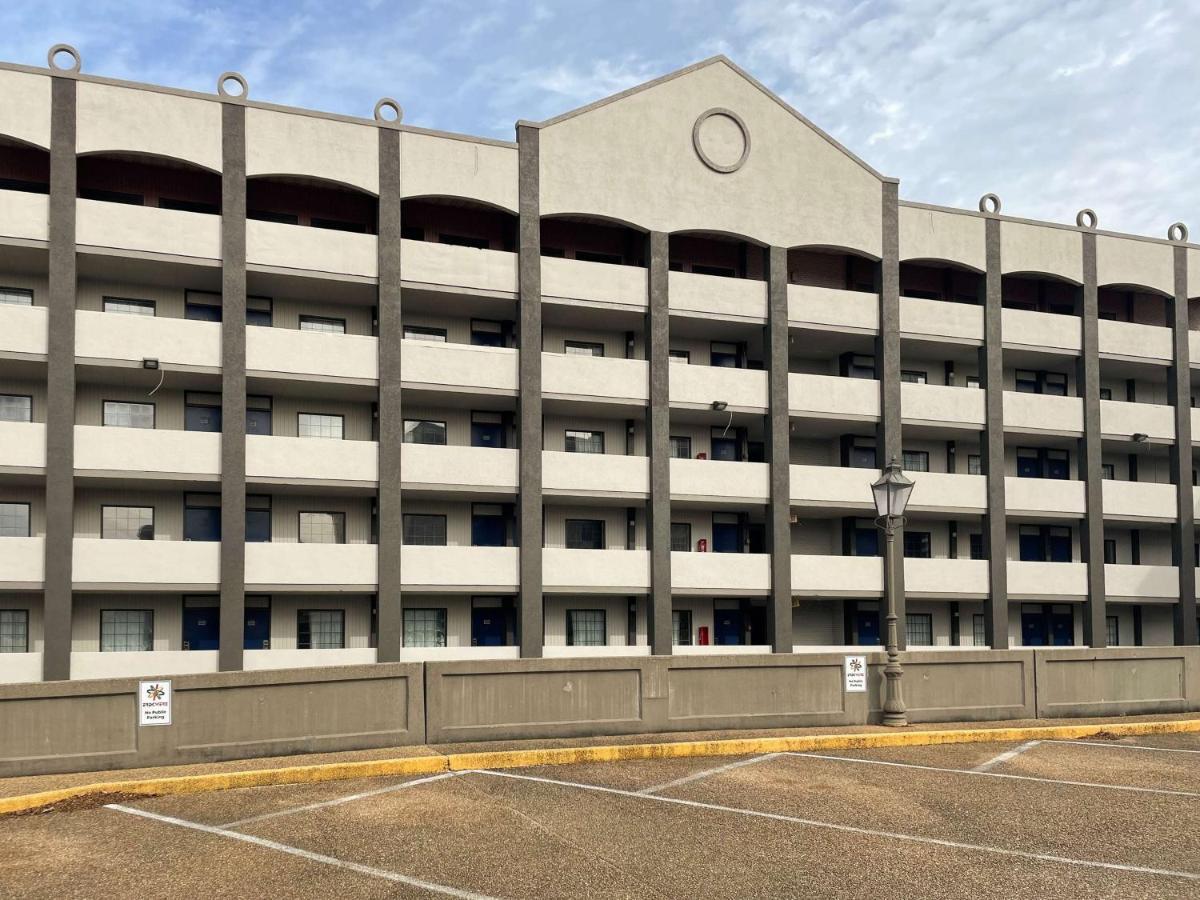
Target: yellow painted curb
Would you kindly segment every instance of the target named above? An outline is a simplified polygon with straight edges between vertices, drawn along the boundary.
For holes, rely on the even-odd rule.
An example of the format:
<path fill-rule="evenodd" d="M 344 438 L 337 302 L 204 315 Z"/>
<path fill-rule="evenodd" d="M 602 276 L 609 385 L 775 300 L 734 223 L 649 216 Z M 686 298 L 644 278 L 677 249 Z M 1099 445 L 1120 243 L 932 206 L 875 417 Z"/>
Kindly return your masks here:
<path fill-rule="evenodd" d="M 444 754 L 147 779 L 97 783 L 0 799 L 0 815 L 46 808 L 73 799 L 123 795 L 158 796 L 288 784 L 306 784 L 371 777 L 422 775 L 478 769 L 499 769 L 600 762 L 882 748 L 982 742 L 1018 742 L 1032 740 L 1071 740 L 1102 735 L 1143 735 L 1200 732 L 1200 718 L 1183 720 L 923 731 L 899 731 L 726 739 L 702 741 L 509 750 Z"/>

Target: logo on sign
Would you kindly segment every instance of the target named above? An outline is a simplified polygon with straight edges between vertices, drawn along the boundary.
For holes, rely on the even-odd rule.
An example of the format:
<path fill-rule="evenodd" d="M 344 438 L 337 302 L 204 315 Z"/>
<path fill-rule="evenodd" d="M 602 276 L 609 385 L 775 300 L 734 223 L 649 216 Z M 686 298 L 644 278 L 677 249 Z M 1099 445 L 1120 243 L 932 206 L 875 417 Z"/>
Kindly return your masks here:
<path fill-rule="evenodd" d="M 846 656 L 844 665 L 845 685 L 845 692 L 867 692 L 867 668 L 865 656 Z"/>
<path fill-rule="evenodd" d="M 140 682 L 138 698 L 139 710 L 139 726 L 170 725 L 172 721 L 172 698 L 171 683 L 168 679 L 158 681 Z"/>

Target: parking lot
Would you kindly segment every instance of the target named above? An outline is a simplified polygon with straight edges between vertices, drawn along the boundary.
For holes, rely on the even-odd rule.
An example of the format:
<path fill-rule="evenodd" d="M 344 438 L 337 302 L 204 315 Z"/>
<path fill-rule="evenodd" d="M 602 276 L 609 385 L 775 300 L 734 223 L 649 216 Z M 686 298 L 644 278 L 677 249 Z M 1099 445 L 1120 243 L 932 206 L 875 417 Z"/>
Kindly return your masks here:
<path fill-rule="evenodd" d="M 283 786 L 131 800 L 97 808 L 53 811 L 0 819 L 0 895 L 16 897 L 327 897 L 690 897 L 895 896 L 1200 897 L 1200 734 L 1183 734 L 1012 744 L 965 744 L 868 751 L 624 762 Z"/>

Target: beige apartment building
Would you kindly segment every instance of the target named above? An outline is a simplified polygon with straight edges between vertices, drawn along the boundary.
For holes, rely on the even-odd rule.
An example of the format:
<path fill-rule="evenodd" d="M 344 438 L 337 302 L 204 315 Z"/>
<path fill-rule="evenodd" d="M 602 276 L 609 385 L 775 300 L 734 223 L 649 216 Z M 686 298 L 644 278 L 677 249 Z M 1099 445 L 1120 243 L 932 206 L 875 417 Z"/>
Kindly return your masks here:
<path fill-rule="evenodd" d="M 0 683 L 411 660 L 660 654 L 796 653 L 878 645 L 886 589 L 893 592 L 908 648 L 1196 644 L 1195 445 L 1200 332 L 1189 328 L 1200 293 L 1200 251 L 1179 223 L 1158 238 L 1108 233 L 1089 209 L 1067 224 L 1009 217 L 993 194 L 968 211 L 899 200 L 899 180 L 880 174 L 726 59 L 718 57 L 546 122 L 519 122 L 511 143 L 408 126 L 390 99 L 359 119 L 252 100 L 244 80 L 229 72 L 209 95 L 82 74 L 72 48 L 55 48 L 48 68 L 0 66 Z M 869 485 L 893 456 L 916 483 L 903 536 L 903 577 L 886 586 Z"/>

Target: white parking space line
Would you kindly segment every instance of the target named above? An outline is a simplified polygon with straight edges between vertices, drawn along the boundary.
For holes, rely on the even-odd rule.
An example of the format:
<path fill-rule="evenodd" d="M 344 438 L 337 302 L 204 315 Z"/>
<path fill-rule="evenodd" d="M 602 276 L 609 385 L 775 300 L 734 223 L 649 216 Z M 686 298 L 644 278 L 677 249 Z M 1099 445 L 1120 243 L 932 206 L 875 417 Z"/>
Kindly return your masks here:
<path fill-rule="evenodd" d="M 783 755 L 805 758 L 825 760 L 847 763 L 885 766 L 928 771 L 952 775 L 999 778 L 1080 787 L 1119 791 L 1191 797 L 1200 797 L 1200 793 L 1166 789 L 1118 785 L 1057 779 L 984 771 L 967 770 L 888 761 L 805 753 L 789 752 Z"/>
<path fill-rule="evenodd" d="M 570 782 L 497 770 L 479 770 L 479 774 L 567 787 L 710 811 L 740 815 L 860 835 L 941 847 L 1056 863 L 1085 868 L 1119 871 L 1179 878 L 1191 881 L 1200 881 L 1200 873 L 1196 873 L 1073 858 L 949 840 L 801 818 L 787 815 L 713 804 L 586 784 Z"/>
<path fill-rule="evenodd" d="M 1200 749 L 1171 748 L 1119 743 L 1078 740 L 1049 740 L 1044 743 L 1073 745 L 1111 749 L 1122 749 L 1191 754 L 1200 754 Z"/>
<path fill-rule="evenodd" d="M 409 886 L 437 894 L 470 900 L 496 900 L 486 895 L 474 893 L 400 874 L 347 861 L 216 826 L 211 826 L 117 804 L 109 804 L 104 808 L 193 830 L 228 838 L 305 859 L 310 861 Z"/>
<path fill-rule="evenodd" d="M 636 791 L 637 794 L 650 795 L 671 788 L 699 780 L 725 772 L 778 757 L 780 753 L 771 753 L 752 758 L 738 761 L 717 767 L 704 770 L 661 784 Z"/>
<path fill-rule="evenodd" d="M 1001 753 L 989 760 L 975 767 L 971 771 L 978 773 L 987 772 L 999 765 L 1012 759 L 1037 745 L 1042 742 L 1034 739 L 1007 751 Z"/>
<path fill-rule="evenodd" d="M 229 829 L 257 822 L 294 814 L 343 804 L 365 798 L 398 791 L 408 788 L 457 776 L 461 772 L 444 772 L 436 775 L 420 778 L 400 784 L 349 795 L 333 799 L 262 814 L 226 823 L 218 827 Z"/>

